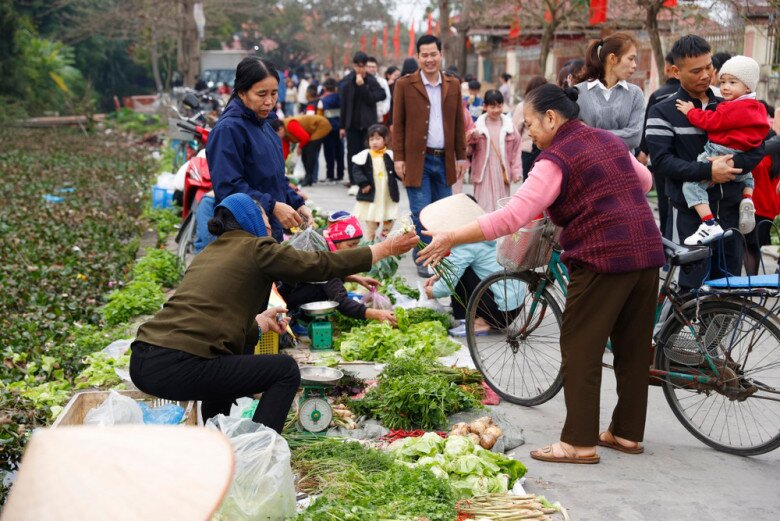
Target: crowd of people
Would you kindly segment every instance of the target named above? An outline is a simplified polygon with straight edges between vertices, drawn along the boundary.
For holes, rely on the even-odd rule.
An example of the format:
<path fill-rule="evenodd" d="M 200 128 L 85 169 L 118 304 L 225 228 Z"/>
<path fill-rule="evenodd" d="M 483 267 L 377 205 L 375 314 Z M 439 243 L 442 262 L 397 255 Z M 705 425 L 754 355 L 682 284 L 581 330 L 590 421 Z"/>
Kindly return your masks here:
<path fill-rule="evenodd" d="M 313 294 L 343 299 L 343 278 L 363 271 L 383 257 L 411 250 L 430 297 L 442 297 L 450 292 L 429 271 L 449 255 L 454 259 L 462 286 L 471 287 L 496 267 L 495 239 L 514 232 L 545 212 L 562 230 L 560 240 L 570 280 L 561 335 L 566 421 L 559 441 L 531 453 L 534 458 L 552 462 L 597 463 L 597 444 L 634 454 L 642 451 L 647 399 L 647 353 L 651 340 L 659 274 L 664 261 L 661 234 L 691 244 L 711 242 L 727 261 L 711 265 L 710 277 L 741 273 L 744 255 L 748 273 L 756 273 L 761 246 L 769 241 L 769 222 L 780 212 L 780 158 L 774 109 L 756 98 L 759 68 L 753 59 L 738 55 L 721 60 L 718 73 L 709 43 L 694 34 L 679 38 L 666 57 L 668 82 L 646 100 L 641 89 L 629 81 L 637 66 L 638 43 L 630 33 L 616 33 L 589 44 L 583 59 L 570 62 L 558 73 L 556 85 L 539 76 L 528 79 L 522 101 L 513 105 L 511 76 L 502 75 L 500 88 L 483 90 L 479 81 L 442 68 L 442 43 L 431 34 L 416 41 L 416 56 L 380 75 L 377 60 L 361 52 L 354 54 L 352 70 L 341 79 L 301 77 L 297 83 L 262 58 L 248 57 L 239 64 L 230 101 L 211 133 L 206 154 L 214 185 L 215 209 L 207 227 L 216 240 L 196 256 L 175 296 L 156 317 L 140 328 L 131 359 L 131 375 L 138 388 L 168 400 L 204 400 L 204 418 L 225 410 L 234 397 L 264 392 L 254 419 L 280 430 L 298 384 L 298 371 L 288 356 L 254 357 L 243 354 L 262 331 L 280 331 L 285 324 L 274 319 L 280 308 L 263 313 L 272 281 L 291 283 L 289 298 Z M 280 246 L 284 233 L 312 219 L 303 196 L 285 177 L 285 157 L 297 148 L 305 169 L 304 187 L 318 182 L 319 153 L 325 153 L 326 182 L 343 182 L 355 200 L 353 211 L 334 214 L 324 235 L 330 252 L 295 252 Z M 480 211 L 460 226 L 422 225 L 422 210 L 461 191 L 469 178 Z M 619 395 L 609 428 L 599 433 L 599 393 L 602 353 L 611 338 Z M 397 216 L 402 184 L 406 192 L 416 232 L 386 238 Z M 683 289 L 701 286 L 705 267 L 682 273 L 679 282 Z M 393 313 L 367 314 L 364 306 L 343 305 L 352 316 L 394 322 Z M 728 227 L 742 231 L 749 241 L 743 256 L 740 240 L 715 241 Z M 646 197 L 654 179 L 661 209 L 659 228 Z M 512 298 L 496 299 L 495 306 L 514 311 L 523 295 L 520 290 Z M 377 240 L 370 249 L 356 247 L 361 237 Z M 483 321 L 476 325 L 486 331 L 497 325 Z M 308 282 L 330 282 L 314 289 Z M 413 249 L 419 238 L 429 245 Z M 510 187 L 523 180 L 513 195 Z"/>

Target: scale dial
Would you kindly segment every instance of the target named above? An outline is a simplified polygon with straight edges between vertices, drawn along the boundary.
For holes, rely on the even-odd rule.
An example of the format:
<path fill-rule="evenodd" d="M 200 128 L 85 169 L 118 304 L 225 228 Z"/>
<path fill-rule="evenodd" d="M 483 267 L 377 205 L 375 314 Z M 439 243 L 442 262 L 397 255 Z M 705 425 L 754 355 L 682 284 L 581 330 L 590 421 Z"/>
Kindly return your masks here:
<path fill-rule="evenodd" d="M 306 431 L 314 433 L 326 430 L 330 424 L 333 417 L 333 413 L 329 402 L 325 399 L 317 397 L 315 398 L 308 398 L 301 403 L 299 409 L 299 420 L 301 425 Z"/>

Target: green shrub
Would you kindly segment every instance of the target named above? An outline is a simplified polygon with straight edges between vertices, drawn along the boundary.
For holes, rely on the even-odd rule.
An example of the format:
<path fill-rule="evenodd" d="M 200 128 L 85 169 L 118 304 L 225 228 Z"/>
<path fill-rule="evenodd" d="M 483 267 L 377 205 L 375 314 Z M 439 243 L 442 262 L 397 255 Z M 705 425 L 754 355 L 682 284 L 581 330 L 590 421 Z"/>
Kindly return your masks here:
<path fill-rule="evenodd" d="M 175 230 L 177 225 L 181 222 L 180 212 L 178 208 L 161 208 L 153 209 L 149 204 L 144 211 L 143 215 L 155 228 L 158 238 L 157 242 L 158 246 L 165 244 L 168 236 Z"/>
<path fill-rule="evenodd" d="M 134 317 L 155 312 L 161 307 L 165 299 L 162 289 L 158 283 L 148 278 L 138 278 L 133 280 L 124 288 L 111 292 L 107 298 L 108 302 L 102 309 L 103 317 L 107 325 L 112 326 L 130 321 Z"/>
<path fill-rule="evenodd" d="M 148 278 L 168 288 L 172 288 L 178 283 L 181 278 L 182 272 L 182 264 L 179 258 L 168 250 L 157 249 L 147 250 L 145 255 L 137 262 L 132 271 L 133 278 L 138 279 Z"/>

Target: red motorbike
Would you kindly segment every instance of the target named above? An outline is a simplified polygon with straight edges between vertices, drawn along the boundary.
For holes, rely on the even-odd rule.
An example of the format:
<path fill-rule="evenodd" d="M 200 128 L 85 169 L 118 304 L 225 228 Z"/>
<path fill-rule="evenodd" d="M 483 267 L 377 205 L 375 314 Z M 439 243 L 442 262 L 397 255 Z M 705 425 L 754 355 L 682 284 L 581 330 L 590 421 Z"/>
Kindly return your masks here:
<path fill-rule="evenodd" d="M 187 161 L 185 181 L 182 197 L 182 222 L 175 240 L 178 245 L 178 255 L 186 266 L 194 255 L 196 235 L 196 215 L 197 207 L 205 195 L 213 189 L 207 161 L 204 153 L 199 153 Z M 185 131 L 192 134 L 199 143 L 202 150 L 205 146 L 210 130 L 189 122 L 180 122 L 176 124 Z"/>

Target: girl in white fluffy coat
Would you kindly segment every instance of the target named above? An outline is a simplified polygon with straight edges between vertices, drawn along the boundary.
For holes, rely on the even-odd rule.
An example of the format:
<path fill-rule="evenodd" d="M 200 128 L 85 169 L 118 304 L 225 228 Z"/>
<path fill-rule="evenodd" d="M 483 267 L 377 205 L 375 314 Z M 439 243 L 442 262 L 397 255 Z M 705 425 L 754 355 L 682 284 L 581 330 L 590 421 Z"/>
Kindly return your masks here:
<path fill-rule="evenodd" d="M 474 185 L 474 196 L 480 206 L 488 213 L 497 209 L 497 201 L 510 195 L 510 182 L 517 182 L 522 178 L 521 139 L 509 116 L 502 113 L 504 99 L 498 90 L 488 90 L 484 98 L 485 113 L 478 118 L 473 129 L 467 134 L 468 153 L 471 157 L 471 179 Z"/>

